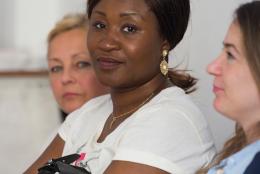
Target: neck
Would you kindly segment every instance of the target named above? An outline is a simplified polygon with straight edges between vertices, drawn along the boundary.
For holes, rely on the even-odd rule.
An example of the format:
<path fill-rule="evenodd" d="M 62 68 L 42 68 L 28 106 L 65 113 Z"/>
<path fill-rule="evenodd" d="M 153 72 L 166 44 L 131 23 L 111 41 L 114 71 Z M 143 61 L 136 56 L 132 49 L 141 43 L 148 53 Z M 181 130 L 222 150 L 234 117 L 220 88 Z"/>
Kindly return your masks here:
<path fill-rule="evenodd" d="M 247 144 L 249 144 L 257 140 L 258 139 L 260 139 L 260 109 L 257 107 L 253 107 L 255 108 L 248 109 L 247 112 L 240 112 L 239 116 L 238 114 L 237 117 L 238 119 L 236 120 L 243 129 L 245 133 L 247 141 Z"/>
<path fill-rule="evenodd" d="M 139 105 L 154 92 L 153 97 L 163 89 L 167 88 L 167 80 L 165 77 L 157 76 L 148 82 L 143 84 L 136 87 L 120 89 L 112 89 L 111 92 L 111 96 L 113 104 L 113 113 L 117 115 L 125 112 L 130 110 Z"/>
<path fill-rule="evenodd" d="M 255 123 L 257 124 L 251 125 L 251 127 L 243 130 L 245 130 L 245 132 L 247 139 L 247 143 L 250 144 L 258 140 L 260 140 L 260 122 Z"/>

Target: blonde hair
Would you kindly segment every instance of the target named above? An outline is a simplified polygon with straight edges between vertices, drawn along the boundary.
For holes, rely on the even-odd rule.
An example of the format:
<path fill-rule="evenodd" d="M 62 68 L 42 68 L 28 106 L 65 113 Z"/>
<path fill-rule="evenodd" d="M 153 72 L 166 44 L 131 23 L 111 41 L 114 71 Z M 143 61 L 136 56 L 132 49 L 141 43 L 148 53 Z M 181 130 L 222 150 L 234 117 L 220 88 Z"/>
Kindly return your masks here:
<path fill-rule="evenodd" d="M 49 32 L 47 40 L 48 44 L 58 35 L 67 31 L 69 31 L 75 29 L 81 29 L 86 30 L 87 28 L 88 27 L 86 14 L 77 13 L 75 14 L 69 14 L 65 16 L 59 21 L 56 24 L 53 29 Z"/>

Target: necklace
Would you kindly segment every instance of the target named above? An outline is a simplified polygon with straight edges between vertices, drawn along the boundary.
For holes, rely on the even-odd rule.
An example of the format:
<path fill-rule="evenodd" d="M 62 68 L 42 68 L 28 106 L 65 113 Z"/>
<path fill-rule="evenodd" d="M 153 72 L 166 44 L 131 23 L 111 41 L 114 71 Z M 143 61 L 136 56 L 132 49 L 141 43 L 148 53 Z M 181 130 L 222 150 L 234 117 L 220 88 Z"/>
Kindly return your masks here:
<path fill-rule="evenodd" d="M 146 98 L 141 104 L 134 108 L 128 111 L 117 116 L 115 116 L 113 112 L 112 112 L 111 116 L 112 114 L 112 119 L 109 126 L 109 129 L 111 129 L 115 121 L 119 118 L 121 118 L 128 115 L 129 114 L 134 112 L 144 105 L 145 104 L 153 97 L 154 93 L 154 92 Z"/>

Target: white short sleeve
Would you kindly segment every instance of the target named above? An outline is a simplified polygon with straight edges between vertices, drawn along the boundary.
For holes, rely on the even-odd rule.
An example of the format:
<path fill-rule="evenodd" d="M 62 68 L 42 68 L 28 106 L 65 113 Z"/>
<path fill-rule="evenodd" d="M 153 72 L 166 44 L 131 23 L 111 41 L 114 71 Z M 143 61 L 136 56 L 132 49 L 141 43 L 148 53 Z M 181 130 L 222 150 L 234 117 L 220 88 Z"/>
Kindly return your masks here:
<path fill-rule="evenodd" d="M 202 166 L 206 159 L 201 160 L 206 147 L 203 144 L 198 128 L 190 118 L 190 114 L 181 108 L 175 107 L 163 107 L 169 109 L 166 111 L 162 111 L 162 107 L 159 106 L 148 110 L 144 110 L 136 115 L 135 119 L 126 132 L 120 143 L 113 160 L 124 160 L 144 164 L 156 167 L 171 173 L 181 174 L 184 173 L 189 173 L 189 171 L 195 171 L 198 166 Z M 200 114 L 193 111 L 192 117 L 197 114 Z M 212 144 L 208 145 L 212 147 Z"/>

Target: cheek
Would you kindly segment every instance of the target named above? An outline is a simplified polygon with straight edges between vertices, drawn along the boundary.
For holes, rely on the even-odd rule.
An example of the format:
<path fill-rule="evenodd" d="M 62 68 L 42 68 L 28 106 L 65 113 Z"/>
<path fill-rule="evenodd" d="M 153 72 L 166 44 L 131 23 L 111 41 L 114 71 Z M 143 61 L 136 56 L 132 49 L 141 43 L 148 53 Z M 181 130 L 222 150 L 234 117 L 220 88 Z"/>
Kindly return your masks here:
<path fill-rule="evenodd" d="M 82 91 L 84 91 L 90 95 L 91 95 L 96 92 L 95 91 L 99 90 L 99 89 L 101 85 L 98 80 L 96 76 L 93 71 L 92 69 L 92 71 L 88 71 L 87 73 L 81 75 L 78 81 L 79 83 L 80 88 L 81 86 Z"/>
<path fill-rule="evenodd" d="M 230 78 L 226 79 L 226 84 L 230 85 L 229 86 L 228 91 L 233 96 L 234 100 L 238 101 L 242 101 L 241 102 L 246 99 L 247 101 L 249 98 L 253 98 L 256 96 L 257 92 L 257 88 L 253 79 L 251 75 L 248 71 L 244 70 L 243 72 L 239 71 L 238 70 L 235 76 L 231 76 Z"/>
<path fill-rule="evenodd" d="M 59 100 L 59 99 L 61 96 L 62 90 L 62 86 L 59 79 L 55 77 L 51 76 L 49 77 L 50 79 L 50 83 L 53 93 L 57 100 Z"/>
<path fill-rule="evenodd" d="M 216 96 L 214 103 L 214 105 L 215 109 L 223 114 L 234 118 L 243 113 L 247 112 L 260 106 L 260 100 L 258 90 L 252 77 L 247 75 L 246 73 L 237 73 L 236 76 L 229 77 L 228 79 L 227 75 L 224 79 L 224 85 L 225 91 L 221 94 Z"/>
<path fill-rule="evenodd" d="M 138 68 L 145 74 L 144 67 L 149 67 L 150 70 L 153 70 L 158 69 L 160 62 L 160 58 L 161 54 L 160 51 L 161 49 L 159 44 L 149 44 L 146 42 L 140 41 L 140 44 L 137 44 L 127 45 L 127 48 L 123 49 L 125 50 L 128 57 L 132 58 L 132 59 L 133 65 L 136 68 L 140 67 Z"/>
<path fill-rule="evenodd" d="M 252 77 L 250 80 L 249 76 L 246 80 L 241 82 L 242 83 L 241 86 L 242 90 L 241 88 L 240 92 L 242 96 L 240 96 L 240 101 L 243 102 L 244 106 L 251 107 L 252 110 L 255 107 L 259 107 L 260 105 L 260 99 L 258 89 Z"/>

